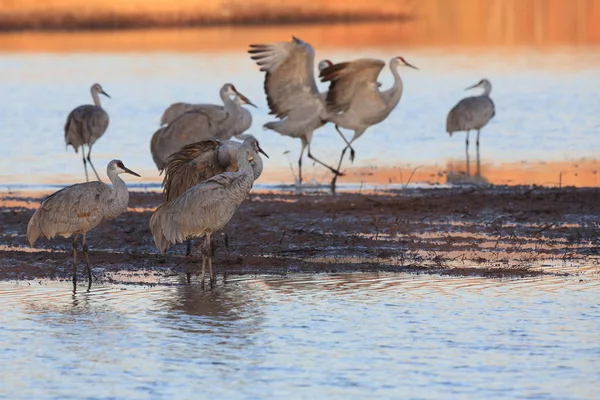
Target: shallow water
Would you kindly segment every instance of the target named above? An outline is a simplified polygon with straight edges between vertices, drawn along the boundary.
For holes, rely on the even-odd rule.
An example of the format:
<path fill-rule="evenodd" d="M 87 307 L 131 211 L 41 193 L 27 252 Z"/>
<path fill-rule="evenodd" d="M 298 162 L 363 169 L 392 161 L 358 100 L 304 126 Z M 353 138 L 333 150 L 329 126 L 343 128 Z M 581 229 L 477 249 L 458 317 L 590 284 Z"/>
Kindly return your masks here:
<path fill-rule="evenodd" d="M 353 164 L 345 163 L 349 176 L 339 180 L 341 184 L 386 184 L 407 182 L 413 168 L 420 166 L 411 182 L 445 182 L 444 172 L 464 169 L 464 133 L 449 138 L 444 128 L 447 112 L 460 99 L 477 91 L 465 92 L 464 88 L 486 77 L 492 81 L 496 116 L 481 133 L 481 159 L 484 176 L 493 183 L 533 183 L 551 185 L 597 186 L 597 149 L 600 145 L 600 116 L 597 112 L 600 55 L 596 46 L 552 47 L 465 47 L 407 46 L 390 44 L 389 36 L 394 32 L 394 24 L 381 47 L 374 44 L 353 49 L 341 45 L 316 48 L 316 57 L 338 61 L 362 57 L 388 59 L 399 54 L 421 69 L 401 69 L 405 90 L 401 103 L 384 122 L 369 129 L 356 143 L 357 158 Z M 101 99 L 111 118 L 109 129 L 94 147 L 93 160 L 101 172 L 112 158 L 120 158 L 143 178 L 128 178 L 132 184 L 157 183 L 160 179 L 150 156 L 149 143 L 164 108 L 174 101 L 219 102 L 218 91 L 223 82 L 232 82 L 260 108 L 251 109 L 255 123 L 249 132 L 255 134 L 271 158 L 265 161 L 265 169 L 257 184 L 274 185 L 293 182 L 290 162 L 295 169 L 301 141 L 260 129 L 263 123 L 271 120 L 263 91 L 263 76 L 240 44 L 235 30 L 227 30 L 225 36 L 236 37 L 236 46 L 217 51 L 213 47 L 184 52 L 143 50 L 88 52 L 79 48 L 73 52 L 24 52 L 6 51 L 0 54 L 0 184 L 7 187 L 74 183 L 84 178 L 81 155 L 64 148 L 63 127 L 66 116 L 75 106 L 90 102 L 89 86 L 97 80 L 113 98 Z M 315 156 L 331 164 L 337 163 L 343 143 L 333 127 L 328 125 L 316 131 L 312 151 Z M 331 175 L 327 170 L 305 161 L 305 179 L 325 183 Z M 267 30 L 254 29 L 248 40 L 258 41 L 289 40 Z M 387 88 L 393 82 L 388 68 L 382 71 L 379 81 Z M 472 135 L 471 158 L 475 161 L 474 135 Z M 348 38 L 355 33 L 352 27 L 346 27 Z M 93 48 L 94 39 L 87 38 L 87 43 Z M 300 27 L 295 32 L 302 37 Z"/>
<path fill-rule="evenodd" d="M 398 274 L 348 274 L 344 275 L 238 278 L 211 291 L 178 284 L 151 286 L 118 285 L 94 286 L 90 293 L 72 294 L 68 284 L 43 282 L 0 283 L 0 373 L 2 380 L 0 398 L 20 399 L 81 398 L 194 398 L 201 392 L 203 398 L 381 398 L 596 399 L 600 383 L 600 343 L 597 336 L 600 326 L 600 282 L 595 276 L 526 278 L 513 280 Z"/>

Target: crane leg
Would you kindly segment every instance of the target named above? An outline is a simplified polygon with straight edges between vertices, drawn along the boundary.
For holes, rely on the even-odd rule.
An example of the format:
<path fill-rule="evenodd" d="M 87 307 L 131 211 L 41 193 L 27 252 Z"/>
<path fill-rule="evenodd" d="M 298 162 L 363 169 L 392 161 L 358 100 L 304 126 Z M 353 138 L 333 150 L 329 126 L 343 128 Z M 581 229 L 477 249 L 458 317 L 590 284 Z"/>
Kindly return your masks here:
<path fill-rule="evenodd" d="M 73 287 L 74 291 L 76 290 L 77 272 L 77 245 L 78 247 L 77 240 L 77 235 L 75 234 L 73 238 L 72 246 L 73 248 L 73 278 L 72 276 L 73 283 Z"/>
<path fill-rule="evenodd" d="M 353 148 L 351 146 L 351 142 L 348 141 L 339 128 L 338 125 L 335 125 L 335 128 L 340 135 L 348 146 L 350 147 L 350 161 L 353 162 L 355 156 L 355 152 Z"/>
<path fill-rule="evenodd" d="M 469 132 L 467 129 L 466 142 L 466 170 L 467 176 L 470 176 L 469 154 Z"/>
<path fill-rule="evenodd" d="M 206 234 L 207 239 L 205 243 L 206 245 L 206 249 L 205 249 L 207 256 L 208 260 L 209 274 L 209 281 L 211 289 L 212 289 L 216 281 L 212 264 L 211 242 L 211 234 Z"/>
<path fill-rule="evenodd" d="M 89 182 L 87 167 L 87 163 L 85 155 L 85 152 L 83 146 L 82 147 L 82 156 L 84 168 L 86 178 L 86 182 Z"/>
<path fill-rule="evenodd" d="M 88 277 L 88 292 L 91 288 L 92 282 L 92 276 L 88 253 L 88 248 L 86 240 L 86 235 L 82 233 L 82 243 L 83 251 L 86 267 L 86 269 Z"/>
<path fill-rule="evenodd" d="M 186 258 L 191 257 L 192 253 L 192 241 L 191 239 L 187 239 L 186 242 L 187 246 L 186 247 L 186 252 L 185 256 Z M 191 273 L 188 269 L 188 271 L 186 271 L 186 279 L 188 284 L 191 284 Z"/>
<path fill-rule="evenodd" d="M 205 281 L 206 263 L 206 255 L 204 249 L 202 251 L 202 260 L 201 279 L 201 288 L 204 289 L 205 285 Z"/>
<path fill-rule="evenodd" d="M 336 183 L 338 175 L 336 175 L 333 177 L 330 187 L 331 185 L 331 190 L 334 195 L 335 193 Z M 338 165 L 338 171 L 341 167 L 341 165 L 345 154 L 349 146 L 347 146 L 343 149 Z"/>
<path fill-rule="evenodd" d="M 311 152 L 310 151 L 310 144 L 308 144 L 308 157 L 314 161 L 327 168 L 337 176 L 343 176 L 344 174 L 340 172 L 339 173 L 339 168 L 337 169 L 335 169 L 329 166 L 312 156 Z"/>
<path fill-rule="evenodd" d="M 102 182 L 91 160 L 91 151 L 92 147 L 93 146 L 89 145 L 88 148 L 87 160 L 91 166 L 99 182 Z"/>
<path fill-rule="evenodd" d="M 299 177 L 298 178 L 299 185 L 303 184 L 302 183 L 302 160 L 305 149 L 307 145 L 307 141 L 305 137 L 301 137 L 302 145 L 299 159 L 298 160 Z"/>
<path fill-rule="evenodd" d="M 481 176 L 480 165 L 479 145 L 479 141 L 480 131 L 479 128 L 477 132 L 476 143 L 476 161 L 477 165 L 476 166 L 476 176 L 479 177 Z"/>

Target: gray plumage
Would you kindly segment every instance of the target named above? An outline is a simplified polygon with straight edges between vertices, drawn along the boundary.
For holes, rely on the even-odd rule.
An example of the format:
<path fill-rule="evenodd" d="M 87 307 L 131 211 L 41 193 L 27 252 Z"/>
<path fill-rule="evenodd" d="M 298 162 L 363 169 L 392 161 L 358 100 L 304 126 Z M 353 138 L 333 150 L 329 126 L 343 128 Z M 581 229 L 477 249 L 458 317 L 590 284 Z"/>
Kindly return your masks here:
<path fill-rule="evenodd" d="M 480 176 L 479 141 L 480 131 L 495 115 L 495 106 L 490 97 L 492 86 L 488 79 L 483 79 L 476 84 L 465 89 L 481 88 L 485 91 L 481 95 L 464 98 L 452 108 L 447 117 L 446 130 L 451 137 L 454 132 L 461 131 L 466 131 L 466 151 L 467 173 L 470 176 L 469 155 L 469 130 L 477 130 L 476 146 L 477 150 L 477 176 Z"/>
<path fill-rule="evenodd" d="M 223 108 L 213 105 L 198 105 L 180 115 L 164 127 L 156 131 L 151 140 L 151 152 L 157 168 L 162 171 L 167 158 L 183 146 L 201 140 L 210 139 L 227 140 L 235 136 L 241 139 L 246 137 L 241 134 L 251 125 L 251 116 L 248 120 L 249 112 L 242 107 L 237 101 L 230 98 L 230 96 L 237 96 L 241 98 L 244 104 L 254 105 L 231 84 L 227 83 L 219 91 L 224 104 Z"/>
<path fill-rule="evenodd" d="M 394 78 L 394 84 L 389 90 L 379 91 L 380 84 L 376 81 L 385 64 L 382 60 L 372 59 L 360 59 L 348 62 L 337 63 L 324 69 L 320 72 L 321 82 L 330 82 L 326 100 L 326 111 L 323 118 L 335 124 L 336 129 L 342 128 L 354 130 L 354 135 L 342 152 L 337 169 L 339 170 L 345 153 L 352 143 L 356 140 L 371 126 L 382 122 L 398 104 L 403 92 L 403 83 L 397 69 L 400 65 L 418 69 L 400 57 L 395 57 L 390 60 L 389 66 Z M 331 186 L 334 192 L 337 176 L 334 176 Z M 354 152 L 351 148 L 350 160 L 354 160 Z"/>
<path fill-rule="evenodd" d="M 162 126 L 167 125 L 186 112 L 196 109 L 214 109 L 216 113 L 224 113 L 224 106 L 213 104 L 195 104 L 183 102 L 178 102 L 170 105 L 162 114 L 160 124 Z M 237 113 L 237 121 L 234 127 L 234 131 L 242 133 L 249 129 L 252 123 L 252 114 L 246 109 L 240 106 Z M 246 104 L 254 106 L 246 97 L 235 94 L 234 99 L 235 103 L 241 106 Z M 238 134 L 232 135 L 237 136 Z"/>
<path fill-rule="evenodd" d="M 82 242 L 90 286 L 91 286 L 91 272 L 87 254 L 86 233 L 106 219 L 113 219 L 119 216 L 128 207 L 129 195 L 125 182 L 117 175 L 124 173 L 129 173 L 138 176 L 138 174 L 126 168 L 120 160 L 112 160 L 107 167 L 107 175 L 112 183 L 112 187 L 100 182 L 89 182 L 76 184 L 63 188 L 44 199 L 29 221 L 27 228 L 27 239 L 32 248 L 40 236 L 50 239 L 56 236 L 62 236 L 67 238 L 73 235 L 73 255 L 74 259 L 73 272 L 73 282 L 76 286 L 76 267 L 77 235 L 82 235 Z"/>
<path fill-rule="evenodd" d="M 335 174 L 340 172 L 312 156 L 311 151 L 311 144 L 314 131 L 326 123 L 322 116 L 325 110 L 325 95 L 318 92 L 314 75 L 314 50 L 311 45 L 293 36 L 291 42 L 279 42 L 271 44 L 252 44 L 248 51 L 265 74 L 264 89 L 271 115 L 275 115 L 279 120 L 264 124 L 264 128 L 273 130 L 285 136 L 302 139 L 301 150 L 298 162 L 299 172 L 299 183 L 302 183 L 302 159 L 304 151 L 308 148 L 308 157 L 327 168 Z M 319 67 L 326 67 L 332 64 L 329 60 L 324 60 L 319 63 Z"/>
<path fill-rule="evenodd" d="M 254 183 L 254 173 L 251 164 L 256 156 L 255 150 L 244 144 L 238 152 L 237 164 L 239 169 L 235 172 L 224 172 L 214 176 L 188 189 L 178 197 L 159 206 L 152 216 L 149 224 L 156 246 L 163 255 L 171 244 L 180 243 L 187 239 L 195 237 L 205 237 L 202 261 L 202 286 L 204 286 L 206 260 L 208 259 L 211 286 L 214 282 L 214 277 L 210 247 L 211 234 L 224 228 L 248 194 Z"/>
<path fill-rule="evenodd" d="M 259 153 L 269 157 L 261 148 L 257 139 L 250 134 L 243 143 L 230 140 L 222 141 L 213 139 L 201 141 L 184 146 L 168 158 L 164 171 L 165 175 L 162 184 L 165 201 L 173 200 L 191 187 L 216 175 L 226 172 L 235 172 L 238 168 L 237 161 L 238 153 L 245 145 L 255 150 L 256 156 L 251 163 L 254 174 L 254 180 L 259 178 L 263 169 L 263 162 Z"/>
<path fill-rule="evenodd" d="M 69 113 L 64 128 L 66 146 L 71 145 L 77 154 L 79 147 L 82 147 L 82 154 L 86 180 L 89 181 L 87 169 L 87 162 L 89 162 L 98 180 L 101 181 L 91 160 L 91 150 L 93 145 L 105 132 L 109 123 L 109 116 L 101 106 L 99 93 L 111 98 L 102 88 L 100 84 L 96 83 L 91 86 L 91 93 L 94 105 L 83 105 L 76 108 Z M 83 147 L 84 145 L 88 145 L 87 161 Z"/>

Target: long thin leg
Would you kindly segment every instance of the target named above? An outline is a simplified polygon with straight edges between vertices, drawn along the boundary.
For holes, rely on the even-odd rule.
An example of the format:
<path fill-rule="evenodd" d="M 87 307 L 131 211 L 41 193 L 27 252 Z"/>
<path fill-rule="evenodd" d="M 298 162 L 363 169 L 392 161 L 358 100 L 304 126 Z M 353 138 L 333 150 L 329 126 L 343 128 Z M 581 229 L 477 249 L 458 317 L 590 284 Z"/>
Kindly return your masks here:
<path fill-rule="evenodd" d="M 73 276 L 72 276 L 74 292 L 76 290 L 77 272 L 77 245 L 78 247 L 77 240 L 77 235 L 75 234 L 73 238 L 72 246 L 73 248 Z"/>
<path fill-rule="evenodd" d="M 476 169 L 477 167 L 476 176 L 479 177 L 481 176 L 480 165 L 479 145 L 479 143 L 480 129 L 479 131 L 479 128 L 477 132 L 476 143 L 476 160 L 477 164 Z"/>
<path fill-rule="evenodd" d="M 88 248 L 86 240 L 86 234 L 82 234 L 82 241 L 83 251 L 86 267 L 86 269 L 88 277 L 88 292 L 91 288 L 92 282 L 92 276 L 91 269 L 89 261 L 88 252 Z"/>
<path fill-rule="evenodd" d="M 301 137 L 302 145 L 300 155 L 298 160 L 299 176 L 299 185 L 303 184 L 302 183 L 302 160 L 305 149 L 307 145 L 307 141 L 305 137 Z"/>
<path fill-rule="evenodd" d="M 213 288 L 215 281 L 215 277 L 212 264 L 212 260 L 211 239 L 211 235 L 210 233 L 205 236 L 207 237 L 206 246 L 207 246 L 206 251 L 208 259 L 209 273 L 210 283 L 210 287 Z"/>
<path fill-rule="evenodd" d="M 89 144 L 88 149 L 87 160 L 91 166 L 99 182 L 102 182 L 91 160 L 91 152 L 92 146 L 90 145 Z"/>
<path fill-rule="evenodd" d="M 312 159 L 314 161 L 318 163 L 327 168 L 337 176 L 343 176 L 344 174 L 340 172 L 339 171 L 339 167 L 337 170 L 329 166 L 312 156 L 310 149 L 310 142 L 308 145 L 308 157 Z"/>
<path fill-rule="evenodd" d="M 339 128 L 338 125 L 335 125 L 335 128 L 340 135 L 348 146 L 350 147 L 350 158 L 351 162 L 353 162 L 355 154 L 355 152 L 353 148 L 351 146 L 351 142 L 348 141 Z"/>
<path fill-rule="evenodd" d="M 201 288 L 203 288 L 204 290 L 205 284 L 206 260 L 206 256 L 204 248 L 202 251 L 202 259 L 201 284 Z"/>
<path fill-rule="evenodd" d="M 469 155 L 469 130 L 467 130 L 466 141 L 466 166 L 467 176 L 470 176 L 470 172 Z"/>
<path fill-rule="evenodd" d="M 192 251 L 192 243 L 191 239 L 189 239 L 186 241 L 187 245 L 186 252 L 185 256 L 186 258 L 191 257 Z M 190 284 L 191 284 L 191 272 L 188 270 L 186 273 L 187 283 Z M 189 267 L 186 267 L 187 270 Z"/>
<path fill-rule="evenodd" d="M 84 167 L 85 174 L 86 178 L 86 182 L 89 182 L 87 167 L 87 163 L 85 155 L 84 147 L 82 145 L 82 156 Z"/>
<path fill-rule="evenodd" d="M 336 183 L 338 175 L 336 173 L 333 178 L 330 187 L 331 185 L 331 190 L 334 195 L 335 193 Z M 349 147 L 350 146 L 346 146 L 343 150 L 341 154 L 340 160 L 338 165 L 338 169 L 341 167 L 342 161 L 344 157 L 345 153 Z"/>

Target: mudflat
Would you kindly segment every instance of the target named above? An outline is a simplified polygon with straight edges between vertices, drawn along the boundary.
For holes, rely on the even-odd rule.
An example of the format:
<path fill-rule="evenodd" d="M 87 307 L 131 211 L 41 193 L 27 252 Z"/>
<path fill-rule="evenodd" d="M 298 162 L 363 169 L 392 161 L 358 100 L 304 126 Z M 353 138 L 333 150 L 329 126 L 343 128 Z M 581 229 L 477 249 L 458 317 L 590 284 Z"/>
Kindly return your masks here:
<path fill-rule="evenodd" d="M 226 227 L 228 244 L 223 233 L 214 237 L 214 262 L 220 280 L 224 274 L 275 274 L 365 271 L 383 271 L 507 277 L 553 274 L 599 273 L 600 189 L 491 186 L 451 188 L 413 189 L 396 192 L 326 194 L 322 193 L 298 194 L 253 191 Z M 185 244 L 173 245 L 165 256 L 158 253 L 148 226 L 149 217 L 163 199 L 159 192 L 132 192 L 128 210 L 115 220 L 105 221 L 87 234 L 94 277 L 99 282 L 149 282 L 148 276 L 155 282 L 200 270 L 200 250 L 185 259 Z M 28 246 L 25 235 L 27 224 L 44 194 L 5 193 L 0 196 L 0 280 L 70 279 L 72 268 L 72 240 L 59 237 L 52 240 L 40 239 L 32 249 Z M 80 260 L 79 272 L 82 280 L 84 269 Z M 201 244 L 201 240 L 194 240 L 195 245 Z"/>

